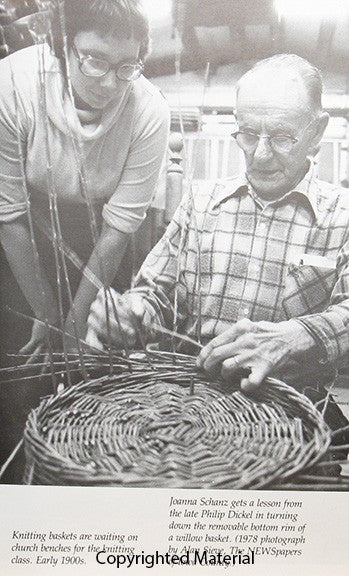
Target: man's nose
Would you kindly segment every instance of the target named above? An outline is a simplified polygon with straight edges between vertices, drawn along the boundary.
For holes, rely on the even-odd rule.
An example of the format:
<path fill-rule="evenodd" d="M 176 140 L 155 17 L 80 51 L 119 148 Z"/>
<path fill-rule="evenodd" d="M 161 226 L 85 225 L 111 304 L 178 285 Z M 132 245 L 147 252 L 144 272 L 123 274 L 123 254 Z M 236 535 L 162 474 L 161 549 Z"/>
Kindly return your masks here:
<path fill-rule="evenodd" d="M 259 159 L 271 158 L 273 155 L 273 151 L 268 136 L 259 136 L 259 139 L 256 147 L 254 153 L 254 158 Z"/>

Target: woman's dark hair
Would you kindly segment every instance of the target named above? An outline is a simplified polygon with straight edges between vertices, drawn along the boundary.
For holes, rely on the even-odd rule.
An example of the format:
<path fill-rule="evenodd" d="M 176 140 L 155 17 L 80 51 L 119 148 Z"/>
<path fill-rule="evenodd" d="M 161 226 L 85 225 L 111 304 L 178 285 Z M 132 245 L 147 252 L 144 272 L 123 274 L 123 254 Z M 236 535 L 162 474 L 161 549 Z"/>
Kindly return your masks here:
<path fill-rule="evenodd" d="M 80 31 L 96 31 L 102 36 L 111 35 L 119 39 L 128 39 L 133 38 L 140 42 L 140 59 L 144 60 L 149 50 L 150 43 L 148 18 L 143 8 L 141 0 L 56 0 L 53 18 L 53 32 L 52 47 L 55 54 L 58 58 L 63 58 L 63 38 L 66 33 L 67 45 L 71 46 L 73 39 Z"/>

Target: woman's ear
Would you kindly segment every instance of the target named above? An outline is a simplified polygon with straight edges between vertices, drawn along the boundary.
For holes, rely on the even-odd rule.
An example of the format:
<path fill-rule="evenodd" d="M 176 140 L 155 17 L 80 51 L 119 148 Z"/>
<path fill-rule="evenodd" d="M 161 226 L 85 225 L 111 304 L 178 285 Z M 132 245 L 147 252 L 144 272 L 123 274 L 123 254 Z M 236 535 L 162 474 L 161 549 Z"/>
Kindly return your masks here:
<path fill-rule="evenodd" d="M 329 120 L 329 114 L 326 112 L 321 112 L 317 118 L 314 123 L 316 128 L 312 137 L 311 141 L 309 145 L 309 149 L 310 155 L 315 156 L 319 151 L 320 147 L 320 143 L 322 139 Z"/>

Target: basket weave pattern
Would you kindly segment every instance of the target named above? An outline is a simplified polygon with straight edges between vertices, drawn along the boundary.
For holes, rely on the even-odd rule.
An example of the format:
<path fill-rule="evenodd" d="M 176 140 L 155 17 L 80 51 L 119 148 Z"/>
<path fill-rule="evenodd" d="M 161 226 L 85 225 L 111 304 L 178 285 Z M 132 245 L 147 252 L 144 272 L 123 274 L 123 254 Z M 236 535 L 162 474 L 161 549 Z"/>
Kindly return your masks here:
<path fill-rule="evenodd" d="M 101 378 L 66 389 L 63 393 L 46 398 L 29 416 L 24 436 L 26 457 L 25 482 L 37 484 L 147 486 L 182 488 L 262 488 L 283 480 L 317 461 L 326 451 L 330 443 L 331 435 L 321 416 L 308 399 L 277 380 L 269 379 L 253 397 L 217 383 L 209 383 L 195 369 L 194 359 L 187 356 L 151 353 L 151 364 L 148 358 L 135 359 L 130 363 L 120 362 L 115 375 Z"/>

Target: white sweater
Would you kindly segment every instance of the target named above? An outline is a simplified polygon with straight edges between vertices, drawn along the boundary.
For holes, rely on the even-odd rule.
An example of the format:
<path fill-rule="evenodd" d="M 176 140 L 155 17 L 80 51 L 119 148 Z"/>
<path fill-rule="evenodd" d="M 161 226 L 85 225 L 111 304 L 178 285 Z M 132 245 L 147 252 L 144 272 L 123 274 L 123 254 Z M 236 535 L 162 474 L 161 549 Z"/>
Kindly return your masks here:
<path fill-rule="evenodd" d="M 48 159 L 52 160 L 53 180 L 58 201 L 68 204 L 80 205 L 86 203 L 83 196 L 78 166 L 80 161 L 85 172 L 87 191 L 92 203 L 103 205 L 103 218 L 110 226 L 127 233 L 135 231 L 144 218 L 146 209 L 152 198 L 166 148 L 169 125 L 169 110 L 165 100 L 158 90 L 143 76 L 130 85 L 121 102 L 105 109 L 99 124 L 93 128 L 81 125 L 75 109 L 65 89 L 65 83 L 58 59 L 52 55 L 49 47 L 44 45 L 26 48 L 0 61 L 0 222 L 10 222 L 26 212 L 25 189 L 37 204 L 46 203 L 51 190 L 48 172 Z M 24 174 L 20 164 L 19 141 L 22 147 L 24 164 Z M 76 153 L 80 141 L 80 158 Z"/>

